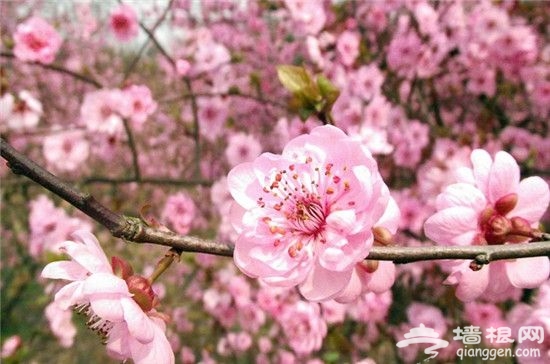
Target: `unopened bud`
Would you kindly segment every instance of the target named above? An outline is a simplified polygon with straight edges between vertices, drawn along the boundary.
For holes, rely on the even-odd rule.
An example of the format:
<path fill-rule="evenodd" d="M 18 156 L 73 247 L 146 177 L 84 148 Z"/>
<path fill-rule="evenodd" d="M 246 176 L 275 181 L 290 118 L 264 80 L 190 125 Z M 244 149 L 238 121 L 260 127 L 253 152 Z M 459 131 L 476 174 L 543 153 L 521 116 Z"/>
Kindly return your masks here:
<path fill-rule="evenodd" d="M 507 234 L 511 231 L 512 226 L 510 221 L 505 217 L 501 215 L 496 215 L 490 218 L 488 222 L 488 226 L 490 230 L 490 234 L 494 236 L 503 236 Z"/>
<path fill-rule="evenodd" d="M 512 234 L 521 235 L 527 236 L 531 234 L 532 229 L 528 221 L 525 219 L 521 217 L 514 217 L 510 219 L 511 223 Z"/>
<path fill-rule="evenodd" d="M 363 265 L 364 265 L 365 270 L 369 273 L 373 273 L 377 270 L 379 265 L 379 261 L 375 260 L 366 260 Z"/>
<path fill-rule="evenodd" d="M 148 279 L 141 276 L 134 275 L 129 277 L 126 280 L 129 290 L 129 292 L 133 294 L 133 298 L 136 303 L 141 307 L 144 312 L 148 312 L 153 308 L 155 300 L 155 294 Z"/>
<path fill-rule="evenodd" d="M 496 211 L 501 215 L 505 216 L 508 213 L 514 209 L 517 203 L 518 199 L 518 197 L 516 193 L 512 193 L 502 197 L 496 201 L 495 206 Z"/>
<path fill-rule="evenodd" d="M 478 271 L 482 269 L 483 267 L 484 266 L 474 261 L 472 261 L 469 266 L 469 268 L 473 271 Z"/>
<path fill-rule="evenodd" d="M 393 240 L 393 236 L 389 230 L 384 227 L 374 227 L 372 230 L 374 237 L 374 241 L 380 245 L 386 246 L 392 244 Z"/>

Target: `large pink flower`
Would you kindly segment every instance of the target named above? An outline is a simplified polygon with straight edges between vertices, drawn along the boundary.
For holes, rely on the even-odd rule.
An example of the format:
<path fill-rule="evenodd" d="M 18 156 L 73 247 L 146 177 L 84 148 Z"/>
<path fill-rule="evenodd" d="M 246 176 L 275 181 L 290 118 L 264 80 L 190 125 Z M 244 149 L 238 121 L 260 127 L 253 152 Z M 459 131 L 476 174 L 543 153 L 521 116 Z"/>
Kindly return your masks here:
<path fill-rule="evenodd" d="M 550 199 L 550 192 L 547 183 L 539 177 L 530 177 L 520 181 L 520 169 L 512 156 L 505 152 L 498 152 L 493 160 L 487 152 L 479 149 L 471 153 L 472 169 L 464 168 L 459 171 L 461 182 L 448 186 L 443 193 L 438 196 L 436 202 L 437 213 L 428 218 L 424 227 L 426 235 L 431 239 L 441 244 L 452 245 L 489 245 L 527 242 L 533 235 L 540 219 L 547 209 Z M 521 288 L 534 288 L 549 278 L 550 264 L 548 257 L 527 258 L 493 262 L 477 271 L 470 270 L 468 261 L 449 262 L 451 273 L 446 282 L 452 284 L 458 284 L 457 295 L 461 300 L 471 301 L 483 293 L 496 294 L 513 286 Z"/>
<path fill-rule="evenodd" d="M 66 241 L 61 249 L 71 257 L 71 261 L 59 261 L 48 264 L 42 272 L 42 277 L 71 281 L 55 294 L 55 303 L 61 309 L 67 310 L 71 308 L 90 317 L 87 324 L 90 328 L 105 337 L 109 355 L 119 359 L 132 358 L 135 363 L 150 363 L 153 356 L 158 363 L 174 363 L 174 356 L 164 332 L 164 325 L 157 322 L 158 315 L 151 306 L 154 299 L 152 291 L 144 278 L 132 275 L 128 269 L 122 269 L 122 279 L 113 273 L 113 269 L 94 235 L 86 231 L 79 231 L 74 234 L 77 241 Z"/>
<path fill-rule="evenodd" d="M 43 19 L 39 17 L 33 17 L 18 26 L 14 35 L 15 46 L 14 53 L 17 58 L 24 61 L 34 61 L 48 64 L 53 62 L 62 42 L 62 39 L 55 29 Z"/>
<path fill-rule="evenodd" d="M 236 166 L 228 175 L 229 190 L 237 203 L 232 210 L 232 220 L 239 234 L 236 244 L 234 257 L 236 265 L 249 276 L 260 278 L 268 284 L 288 287 L 298 285 L 303 296 L 310 300 L 323 300 L 333 298 L 346 288 L 351 278 L 355 265 L 366 258 L 373 243 L 372 229 L 385 211 L 389 201 L 389 192 L 378 171 L 376 163 L 368 151 L 337 128 L 332 126 L 321 126 L 312 130 L 310 134 L 297 137 L 287 144 L 281 155 L 264 153 L 253 161 Z"/>

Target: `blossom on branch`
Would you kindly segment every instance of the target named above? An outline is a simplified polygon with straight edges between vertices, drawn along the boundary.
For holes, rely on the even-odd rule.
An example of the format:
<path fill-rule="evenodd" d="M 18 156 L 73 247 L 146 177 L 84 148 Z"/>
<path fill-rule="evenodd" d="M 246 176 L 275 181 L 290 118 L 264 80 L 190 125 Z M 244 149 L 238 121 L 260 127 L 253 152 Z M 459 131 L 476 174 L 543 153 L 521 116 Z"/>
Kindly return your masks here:
<path fill-rule="evenodd" d="M 174 355 L 164 333 L 165 327 L 162 316 L 153 308 L 158 301 L 147 279 L 133 274 L 131 267 L 120 259 L 113 259 L 112 267 L 96 239 L 90 232 L 79 231 L 74 234 L 76 241 L 65 241 L 60 249 L 71 257 L 71 261 L 59 261 L 48 264 L 42 272 L 42 277 L 53 279 L 62 279 L 70 282 L 59 290 L 55 296 L 55 304 L 62 310 L 72 309 L 88 317 L 87 326 L 105 340 L 108 355 L 120 360 L 131 358 L 137 363 L 149 363 L 153 361 L 160 363 L 174 363 Z"/>
<path fill-rule="evenodd" d="M 13 36 L 15 44 L 14 51 L 14 55 L 19 59 L 23 61 L 40 62 L 40 63 L 49 64 L 53 62 L 62 42 L 62 39 L 55 29 L 43 19 L 35 16 L 26 21 L 18 26 Z"/>
<path fill-rule="evenodd" d="M 389 192 L 380 175 L 375 161 L 367 150 L 336 127 L 328 125 L 314 128 L 310 134 L 300 136 L 290 141 L 280 155 L 265 152 L 252 162 L 244 163 L 233 168 L 228 175 L 229 190 L 236 201 L 230 216 L 239 236 L 236 242 L 234 257 L 236 265 L 247 275 L 260 279 L 269 285 L 289 287 L 299 285 L 300 292 L 308 300 L 319 301 L 338 297 L 350 283 L 356 265 L 366 258 L 374 241 L 373 229 L 386 211 L 390 200 Z"/>
<path fill-rule="evenodd" d="M 547 183 L 541 177 L 529 177 L 520 181 L 520 173 L 519 166 L 510 154 L 501 151 L 495 154 L 494 161 L 486 151 L 478 149 L 471 152 L 472 169 L 464 167 L 459 170 L 459 182 L 449 186 L 436 199 L 437 212 L 426 220 L 424 228 L 427 237 L 441 244 L 450 245 L 490 245 L 528 243 L 531 238 L 537 237 L 539 221 L 547 209 L 550 199 L 550 191 Z M 535 288 L 548 279 L 550 272 L 550 262 L 548 257 L 535 257 L 493 262 L 478 269 L 471 269 L 469 261 L 451 261 L 450 266 L 451 273 L 446 282 L 450 284 L 457 284 L 457 297 L 464 301 L 470 301 L 484 293 L 490 296 L 499 294 L 513 286 L 521 288 Z"/>

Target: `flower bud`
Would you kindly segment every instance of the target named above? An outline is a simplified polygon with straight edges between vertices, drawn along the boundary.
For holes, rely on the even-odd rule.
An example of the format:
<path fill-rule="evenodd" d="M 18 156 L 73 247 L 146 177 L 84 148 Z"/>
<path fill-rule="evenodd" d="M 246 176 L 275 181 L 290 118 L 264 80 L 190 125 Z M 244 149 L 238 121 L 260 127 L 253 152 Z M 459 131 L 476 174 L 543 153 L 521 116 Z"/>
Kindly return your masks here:
<path fill-rule="evenodd" d="M 373 273 L 377 270 L 379 265 L 379 261 L 375 260 L 366 260 L 363 264 L 363 265 L 365 269 L 368 273 Z"/>
<path fill-rule="evenodd" d="M 393 236 L 389 230 L 383 227 L 374 227 L 372 230 L 374 237 L 374 241 L 380 245 L 386 246 L 392 244 L 393 240 Z"/>
<path fill-rule="evenodd" d="M 531 226 L 527 220 L 521 217 L 514 217 L 510 219 L 511 223 L 511 225 L 512 233 L 518 235 L 528 236 L 531 234 L 532 230 Z"/>
<path fill-rule="evenodd" d="M 490 218 L 487 224 L 489 229 L 489 234 L 496 236 L 503 236 L 507 234 L 511 231 L 512 226 L 510 221 L 505 217 L 501 215 L 495 215 Z"/>
<path fill-rule="evenodd" d="M 133 294 L 133 298 L 136 303 L 141 307 L 144 312 L 148 312 L 153 308 L 155 300 L 155 294 L 148 279 L 141 276 L 133 275 L 125 279 L 129 289 L 129 292 Z"/>
<path fill-rule="evenodd" d="M 495 208 L 496 210 L 499 214 L 504 216 L 515 208 L 516 205 L 518 200 L 518 197 L 516 193 L 512 193 L 502 197 L 495 202 Z"/>

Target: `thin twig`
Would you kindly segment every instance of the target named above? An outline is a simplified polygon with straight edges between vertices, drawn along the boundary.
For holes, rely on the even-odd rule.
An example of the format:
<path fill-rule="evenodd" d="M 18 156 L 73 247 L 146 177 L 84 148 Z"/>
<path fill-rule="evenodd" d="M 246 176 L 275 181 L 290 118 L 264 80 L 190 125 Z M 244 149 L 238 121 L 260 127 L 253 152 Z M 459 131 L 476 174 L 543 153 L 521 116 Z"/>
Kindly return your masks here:
<path fill-rule="evenodd" d="M 74 78 L 94 86 L 97 88 L 101 88 L 104 86 L 100 82 L 90 77 L 74 71 L 70 70 L 58 65 L 52 64 L 45 64 L 38 62 L 28 62 L 20 61 L 33 66 L 37 66 L 46 69 L 71 76 Z M 13 53 L 5 52 L 0 52 L 0 57 L 15 59 L 17 59 Z"/>
<path fill-rule="evenodd" d="M 183 252 L 200 252 L 223 256 L 232 256 L 233 248 L 230 244 L 226 244 L 191 236 L 182 236 L 170 231 L 152 228 L 139 219 L 118 214 L 100 203 L 90 195 L 82 193 L 64 182 L 17 151 L 0 137 L 0 153 L 14 173 L 26 176 L 79 209 L 87 215 L 110 230 L 113 236 L 137 243 L 149 243 L 171 247 Z M 485 264 L 497 260 L 539 256 L 550 256 L 550 234 L 541 234 L 544 241 L 525 244 L 515 244 L 484 246 L 429 246 L 417 247 L 375 246 L 371 250 L 367 259 L 378 260 L 389 260 L 398 263 L 408 263 L 418 261 L 448 259 L 472 259 L 478 264 Z"/>

